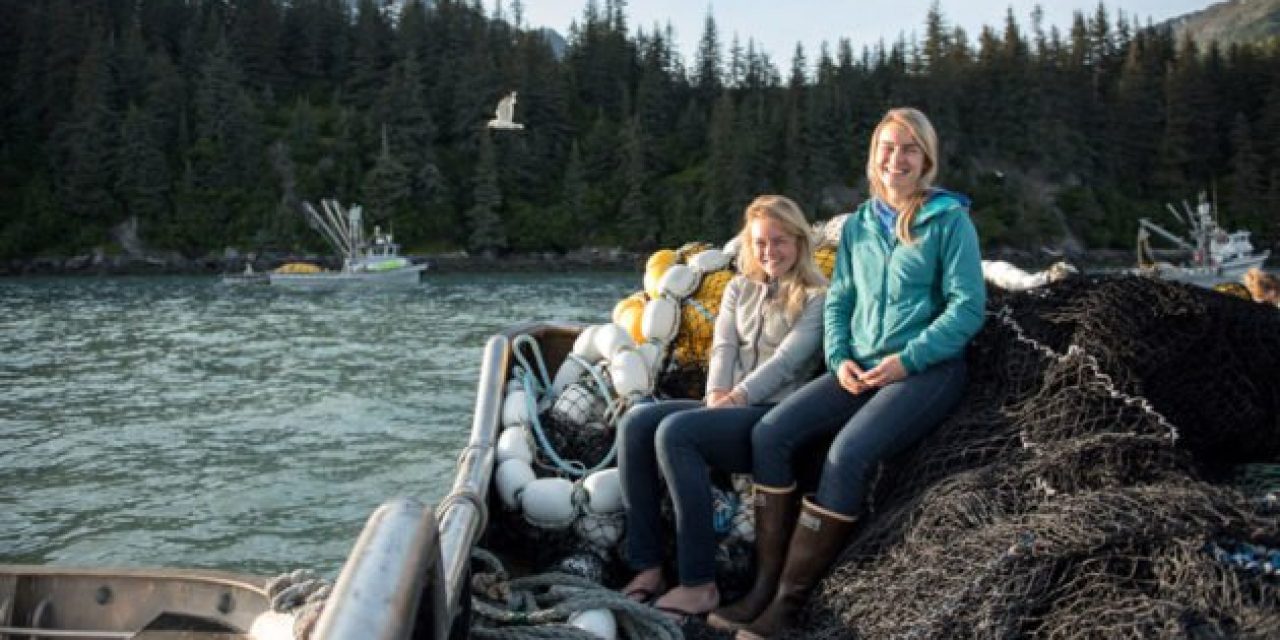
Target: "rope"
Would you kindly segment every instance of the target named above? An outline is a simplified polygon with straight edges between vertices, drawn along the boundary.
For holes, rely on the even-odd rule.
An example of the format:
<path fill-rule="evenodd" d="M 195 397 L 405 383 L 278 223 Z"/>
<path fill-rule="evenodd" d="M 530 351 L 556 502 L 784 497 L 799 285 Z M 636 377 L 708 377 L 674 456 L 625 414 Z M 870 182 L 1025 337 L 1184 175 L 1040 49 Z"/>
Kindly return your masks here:
<path fill-rule="evenodd" d="M 613 464 L 617 452 L 617 436 L 616 431 L 609 451 L 601 461 L 591 468 L 577 460 L 566 460 L 557 452 L 547 436 L 539 418 L 539 397 L 551 388 L 541 352 L 536 341 L 527 335 L 515 337 L 513 344 L 513 352 L 522 365 L 513 368 L 513 374 L 525 391 L 525 401 L 531 429 L 539 447 L 552 462 L 550 470 L 561 472 L 573 478 L 581 478 Z M 572 352 L 568 357 L 578 361 L 591 375 L 597 384 L 597 390 L 606 403 L 605 416 L 614 416 L 617 412 L 609 387 L 598 368 Z M 540 383 L 531 372 L 527 362 L 517 348 L 525 344 L 531 349 L 540 368 L 543 379 Z"/>
<path fill-rule="evenodd" d="M 678 640 L 684 637 L 680 627 L 658 610 L 633 600 L 582 577 L 560 573 L 548 573 L 512 579 L 497 556 L 476 546 L 472 553 L 472 560 L 487 567 L 490 572 L 476 573 L 472 582 L 472 600 L 475 619 L 471 629 L 472 636 L 480 639 L 513 640 L 563 638 L 591 640 L 598 636 L 564 623 L 572 614 L 597 609 L 606 609 L 612 612 L 619 627 L 627 637 L 661 640 Z"/>
<path fill-rule="evenodd" d="M 514 357 L 525 371 L 534 371 L 520 350 L 520 346 L 526 346 L 531 349 L 538 368 L 537 373 L 541 373 L 541 379 L 535 381 L 539 383 L 537 395 L 541 395 L 551 388 L 551 382 L 542 353 L 536 340 L 526 334 L 522 334 L 513 339 L 511 349 Z"/>
<path fill-rule="evenodd" d="M 440 523 L 448 510 L 458 502 L 468 502 L 472 504 L 480 516 L 480 525 L 476 531 L 479 536 L 488 529 L 489 513 L 485 499 L 476 492 L 468 489 L 461 489 L 450 493 L 437 504 L 434 514 L 436 522 Z"/>
<path fill-rule="evenodd" d="M 1167 430 L 1171 442 L 1176 444 L 1180 436 L 1178 429 L 1159 413 L 1145 397 L 1128 394 L 1117 388 L 1112 377 L 1103 371 L 1096 358 L 1077 345 L 1073 344 L 1069 346 L 1065 354 L 1059 354 L 1050 347 L 1028 336 L 1022 327 L 1012 316 L 1012 309 L 1006 304 L 994 313 L 988 313 L 1014 332 L 1016 340 L 1033 348 L 1043 356 L 1059 363 L 1065 362 L 1074 357 L 1080 357 L 1085 366 L 1094 377 L 1094 383 L 1112 398 L 1119 400 L 1128 406 L 1136 408 L 1151 416 L 1156 422 Z M 1024 446 L 1033 447 L 1031 442 L 1026 442 L 1024 437 Z"/>

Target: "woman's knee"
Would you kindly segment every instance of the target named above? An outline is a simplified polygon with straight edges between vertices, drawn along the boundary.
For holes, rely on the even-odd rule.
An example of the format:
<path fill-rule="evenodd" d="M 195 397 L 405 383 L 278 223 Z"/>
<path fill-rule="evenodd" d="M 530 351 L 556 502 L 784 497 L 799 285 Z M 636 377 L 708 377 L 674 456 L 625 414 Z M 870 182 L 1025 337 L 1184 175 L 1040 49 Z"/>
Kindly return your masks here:
<path fill-rule="evenodd" d="M 656 404 L 636 406 L 625 413 L 618 423 L 618 437 L 621 445 L 625 447 L 652 446 L 654 435 L 662 419 L 662 413 Z"/>
<path fill-rule="evenodd" d="M 698 431 L 699 421 L 695 412 L 688 411 L 668 415 L 657 424 L 654 439 L 656 447 L 667 452 L 680 447 L 696 447 L 697 443 L 696 435 Z"/>

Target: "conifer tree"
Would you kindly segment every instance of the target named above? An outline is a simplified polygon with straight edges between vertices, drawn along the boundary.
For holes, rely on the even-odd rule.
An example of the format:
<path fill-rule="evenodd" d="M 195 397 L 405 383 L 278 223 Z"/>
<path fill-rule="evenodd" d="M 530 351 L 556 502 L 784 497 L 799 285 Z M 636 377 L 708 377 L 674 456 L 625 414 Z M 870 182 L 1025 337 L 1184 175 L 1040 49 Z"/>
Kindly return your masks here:
<path fill-rule="evenodd" d="M 362 189 L 370 222 L 384 224 L 395 220 L 398 214 L 407 203 L 411 195 L 409 172 L 393 153 L 386 127 L 383 126 L 381 149 L 376 161 L 365 177 Z"/>
<path fill-rule="evenodd" d="M 169 175 L 167 162 L 156 141 L 157 123 L 137 106 L 131 104 L 123 120 L 120 137 L 121 145 L 119 152 L 120 169 L 115 186 L 126 215 L 137 217 L 143 224 L 144 231 L 153 223 L 166 222 L 169 214 Z"/>
<path fill-rule="evenodd" d="M 473 180 L 473 204 L 467 213 L 468 225 L 471 230 L 467 244 L 470 251 L 491 257 L 496 253 L 507 248 L 507 240 L 499 212 L 502 202 L 502 195 L 499 189 L 493 143 L 489 134 L 480 135 L 479 153 Z"/>
<path fill-rule="evenodd" d="M 624 180 L 626 188 L 619 210 L 620 226 L 622 241 L 628 246 L 643 249 L 651 249 L 656 246 L 656 242 L 659 235 L 658 218 L 651 203 L 647 197 L 648 181 L 645 159 L 645 138 L 637 119 L 633 118 L 627 127 L 623 139 L 623 153 L 625 157 L 624 172 Z"/>

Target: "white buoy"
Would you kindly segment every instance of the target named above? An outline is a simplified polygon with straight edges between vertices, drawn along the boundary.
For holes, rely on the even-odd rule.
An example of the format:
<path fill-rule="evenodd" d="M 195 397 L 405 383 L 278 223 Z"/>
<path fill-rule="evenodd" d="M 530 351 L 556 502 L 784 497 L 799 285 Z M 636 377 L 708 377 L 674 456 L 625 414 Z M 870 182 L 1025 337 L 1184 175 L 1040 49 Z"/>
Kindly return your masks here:
<path fill-rule="evenodd" d="M 502 412 L 502 425 L 507 428 L 519 426 L 527 426 L 532 424 L 528 403 L 528 396 L 524 389 L 510 383 L 508 383 L 508 391 L 504 400 Z"/>
<path fill-rule="evenodd" d="M 649 372 L 652 378 L 657 371 L 663 354 L 663 349 L 661 345 L 656 342 L 646 342 L 636 347 L 636 351 L 644 358 Z"/>
<path fill-rule="evenodd" d="M 644 356 L 634 349 L 623 349 L 615 354 L 609 364 L 610 377 L 613 383 L 615 393 L 620 397 L 625 398 L 640 395 L 646 395 L 652 392 L 651 378 Z"/>
<path fill-rule="evenodd" d="M 506 427 L 500 435 L 495 450 L 495 459 L 500 463 L 514 459 L 523 461 L 528 464 L 532 463 L 533 455 L 529 430 L 523 426 Z"/>
<path fill-rule="evenodd" d="M 700 274 L 706 274 L 721 270 L 728 266 L 731 258 L 719 249 L 712 248 L 703 251 L 689 258 L 688 263 L 691 268 L 696 272 Z"/>
<path fill-rule="evenodd" d="M 598 325 L 593 325 L 585 328 L 575 340 L 572 352 L 589 362 L 595 362 L 601 359 L 601 355 L 595 347 L 594 338 L 595 333 L 598 329 Z"/>
<path fill-rule="evenodd" d="M 520 498 L 520 503 L 525 519 L 532 525 L 547 529 L 560 530 L 567 528 L 572 524 L 577 514 L 572 500 L 574 485 L 569 481 L 562 478 L 549 477 L 536 479 L 526 484 Z"/>
<path fill-rule="evenodd" d="M 527 461 L 519 459 L 508 459 L 500 464 L 495 472 L 495 481 L 499 495 L 503 504 L 507 509 L 515 510 L 520 508 L 520 497 L 525 487 L 537 477 Z"/>
<path fill-rule="evenodd" d="M 669 296 L 679 300 L 688 297 L 696 290 L 700 282 L 700 277 L 690 266 L 677 264 L 670 267 L 664 274 L 659 283 L 659 288 L 665 296 Z"/>
<path fill-rule="evenodd" d="M 584 630 L 606 640 L 617 640 L 617 627 L 616 620 L 612 612 L 607 609 L 592 609 L 586 611 L 576 612 L 568 618 L 567 624 Z"/>
<path fill-rule="evenodd" d="M 667 344 L 676 335 L 679 325 L 679 306 L 674 300 L 667 298 L 659 298 L 650 301 L 646 304 L 642 321 L 642 332 L 646 340 Z"/>
<path fill-rule="evenodd" d="M 589 513 L 600 514 L 610 514 L 622 510 L 621 489 L 619 471 L 617 466 L 597 471 L 587 476 L 582 483 L 587 495 L 586 508 Z"/>
<path fill-rule="evenodd" d="M 558 397 L 566 387 L 578 381 L 586 371 L 586 366 L 579 360 L 575 358 L 567 357 L 556 372 L 551 385 L 550 395 L 554 398 Z"/>
<path fill-rule="evenodd" d="M 599 326 L 594 334 L 593 339 L 596 349 L 602 359 L 611 359 L 621 348 L 634 346 L 634 341 L 626 330 L 616 324 L 610 323 Z"/>

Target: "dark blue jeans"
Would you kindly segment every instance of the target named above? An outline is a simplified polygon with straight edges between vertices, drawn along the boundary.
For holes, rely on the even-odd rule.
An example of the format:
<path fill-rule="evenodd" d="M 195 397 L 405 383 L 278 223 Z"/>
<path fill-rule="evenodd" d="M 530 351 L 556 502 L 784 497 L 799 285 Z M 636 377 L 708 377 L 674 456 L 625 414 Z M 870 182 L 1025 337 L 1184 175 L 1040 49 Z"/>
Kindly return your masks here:
<path fill-rule="evenodd" d="M 708 409 L 701 402 L 692 400 L 669 400 L 634 406 L 619 422 L 619 468 L 627 527 L 627 556 L 631 567 L 638 571 L 662 565 L 662 536 L 660 516 L 660 473 L 666 479 L 675 510 L 677 535 L 677 565 L 680 583 L 686 586 L 696 586 L 715 580 L 715 539 L 709 465 L 730 473 L 748 473 L 751 469 L 751 430 L 773 405 L 757 405 Z"/>
<path fill-rule="evenodd" d="M 861 512 L 870 476 L 880 462 L 899 453 L 929 434 L 945 419 L 961 398 L 968 376 L 963 358 L 941 363 L 886 387 L 854 395 L 842 388 L 833 373 L 826 373 L 789 396 L 763 417 L 752 433 L 753 461 L 753 479 L 758 484 L 774 487 L 789 487 L 795 480 L 793 457 L 797 450 L 819 438 L 835 434 L 824 463 L 815 500 L 819 506 L 844 515 L 854 516 Z"/>

